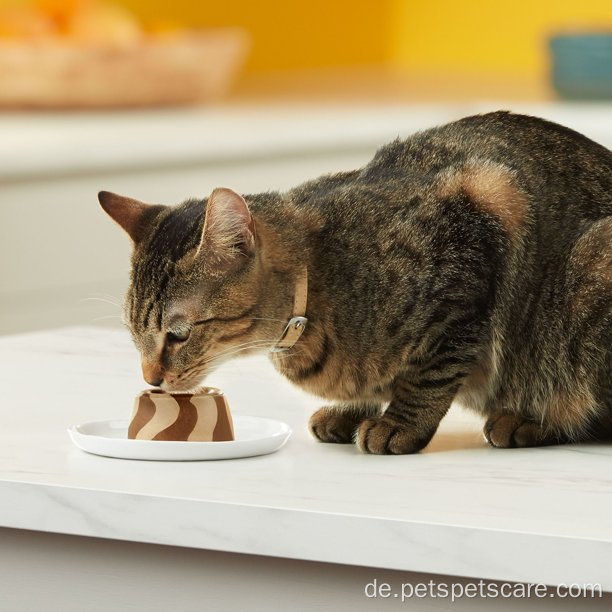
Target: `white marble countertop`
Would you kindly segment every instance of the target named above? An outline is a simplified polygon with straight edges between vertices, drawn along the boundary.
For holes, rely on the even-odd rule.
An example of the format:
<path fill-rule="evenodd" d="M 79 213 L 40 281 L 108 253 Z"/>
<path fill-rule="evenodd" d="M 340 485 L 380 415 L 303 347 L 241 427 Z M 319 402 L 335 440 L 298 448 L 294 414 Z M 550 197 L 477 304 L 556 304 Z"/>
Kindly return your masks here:
<path fill-rule="evenodd" d="M 319 402 L 288 385 L 262 357 L 237 360 L 211 376 L 210 382 L 224 389 L 236 414 L 250 414 L 283 419 L 294 428 L 293 437 L 281 451 L 272 455 L 232 461 L 179 463 L 125 461 L 89 455 L 72 446 L 65 428 L 82 421 L 129 416 L 133 395 L 142 388 L 137 355 L 125 331 L 90 328 L 72 328 L 0 337 L 0 526 L 293 558 L 496 579 L 552 583 L 602 583 L 604 590 L 612 590 L 612 446 L 600 444 L 515 450 L 490 449 L 482 442 L 479 420 L 454 407 L 426 452 L 413 456 L 385 457 L 360 455 L 353 446 L 317 444 L 306 432 L 307 417 Z"/>
<path fill-rule="evenodd" d="M 524 104 L 490 101 L 491 102 L 412 104 L 300 104 L 214 106 L 199 108 L 105 112 L 41 113 L 0 113 L 0 180 L 22 180 L 43 176 L 91 172 L 213 163 L 229 159 L 243 159 L 349 150 L 361 147 L 375 148 L 399 136 L 405 137 L 416 131 L 475 113 L 504 109 L 541 116 L 571 127 L 612 148 L 612 104 L 544 103 Z"/>

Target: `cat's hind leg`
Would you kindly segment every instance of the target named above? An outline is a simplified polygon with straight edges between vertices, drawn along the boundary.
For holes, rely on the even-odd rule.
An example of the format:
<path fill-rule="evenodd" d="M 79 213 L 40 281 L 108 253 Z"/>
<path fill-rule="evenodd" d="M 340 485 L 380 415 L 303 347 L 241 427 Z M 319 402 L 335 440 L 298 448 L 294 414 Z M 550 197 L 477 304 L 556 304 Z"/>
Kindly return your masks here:
<path fill-rule="evenodd" d="M 509 370 L 502 386 L 504 396 L 497 399 L 484 429 L 485 438 L 494 447 L 515 448 L 584 441 L 609 437 L 612 418 L 612 388 L 610 384 L 612 365 L 612 216 L 593 222 L 575 243 L 560 277 L 555 279 L 551 294 L 555 298 L 554 305 L 533 329 L 532 352 L 537 345 L 538 363 L 526 358 L 514 362 L 515 374 Z"/>
<path fill-rule="evenodd" d="M 377 403 L 351 404 L 346 403 L 322 407 L 310 416 L 308 427 L 311 433 L 317 440 L 327 443 L 352 443 L 355 431 L 362 421 L 381 412 L 382 405 Z"/>
<path fill-rule="evenodd" d="M 492 446 L 499 448 L 514 448 L 543 446 L 561 443 L 565 441 L 548 431 L 540 423 L 517 414 L 500 412 L 493 415 L 487 420 L 483 431 L 486 441 Z"/>

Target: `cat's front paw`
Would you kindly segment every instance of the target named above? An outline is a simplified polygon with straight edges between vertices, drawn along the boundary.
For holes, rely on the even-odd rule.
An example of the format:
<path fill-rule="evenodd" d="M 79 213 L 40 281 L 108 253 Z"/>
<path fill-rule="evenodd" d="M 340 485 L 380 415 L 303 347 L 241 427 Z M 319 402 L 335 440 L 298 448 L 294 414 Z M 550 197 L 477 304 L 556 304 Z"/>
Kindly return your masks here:
<path fill-rule="evenodd" d="M 356 443 L 359 449 L 363 452 L 374 454 L 408 454 L 417 452 L 426 446 L 431 436 L 426 439 L 421 438 L 414 429 L 398 423 L 391 418 L 383 416 L 369 418 L 361 423 L 356 433 Z"/>
<path fill-rule="evenodd" d="M 313 436 L 322 442 L 331 443 L 352 443 L 354 432 L 358 424 L 358 419 L 353 415 L 349 413 L 343 413 L 336 408 L 332 407 L 323 407 L 310 416 L 308 427 Z"/>

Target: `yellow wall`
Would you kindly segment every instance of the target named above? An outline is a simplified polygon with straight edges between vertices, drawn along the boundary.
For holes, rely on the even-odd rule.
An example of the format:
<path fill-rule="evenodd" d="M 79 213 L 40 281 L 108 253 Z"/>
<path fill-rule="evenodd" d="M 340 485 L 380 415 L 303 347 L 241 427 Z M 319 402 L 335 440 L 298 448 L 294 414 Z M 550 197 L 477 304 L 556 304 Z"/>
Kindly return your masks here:
<path fill-rule="evenodd" d="M 216 0 L 212 1 L 176 0 L 170 3 L 163 0 L 123 0 L 123 4 L 134 9 L 145 18 L 167 16 L 189 24 L 205 26 L 243 26 L 250 32 L 252 40 L 252 52 L 246 68 L 249 72 L 340 66 L 381 64 L 387 60 L 389 36 L 387 14 L 389 3 L 372 0 L 353 0 L 349 2 L 336 2 L 332 0 L 310 0 L 306 1 L 278 0 Z"/>
<path fill-rule="evenodd" d="M 508 2 L 497 0 L 308 0 L 253 0 L 215 1 L 177 0 L 170 4 L 162 0 L 122 0 L 145 16 L 165 14 L 199 25 L 242 25 L 251 32 L 253 43 L 252 55 L 246 69 L 251 72 L 284 69 L 385 63 L 412 70 L 536 73 L 544 68 L 546 60 L 546 35 L 555 28 L 607 23 L 612 29 L 612 0 L 512 0 Z"/>
<path fill-rule="evenodd" d="M 397 65 L 414 70 L 449 70 L 479 72 L 500 71 L 518 73 L 538 73 L 544 68 L 546 60 L 546 35 L 557 28 L 588 27 L 606 25 L 612 29 L 612 0 L 515 0 L 510 2 L 482 0 L 471 1 L 445 0 L 392 0 L 394 15 L 389 55 Z"/>

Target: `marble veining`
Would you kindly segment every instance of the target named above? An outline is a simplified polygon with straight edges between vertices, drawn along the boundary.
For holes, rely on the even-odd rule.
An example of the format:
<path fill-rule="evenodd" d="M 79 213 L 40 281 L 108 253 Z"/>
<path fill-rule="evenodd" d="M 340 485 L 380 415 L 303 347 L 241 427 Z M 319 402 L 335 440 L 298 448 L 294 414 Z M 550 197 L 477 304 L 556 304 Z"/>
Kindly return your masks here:
<path fill-rule="evenodd" d="M 318 444 L 306 432 L 307 417 L 321 402 L 296 389 L 278 375 L 263 356 L 228 363 L 206 382 L 224 390 L 235 413 L 283 419 L 294 428 L 294 436 L 280 452 L 268 456 L 220 462 L 169 463 L 126 461 L 88 455 L 71 446 L 65 428 L 87 420 L 129 417 L 133 396 L 143 388 L 137 354 L 126 331 L 89 328 L 52 330 L 0 338 L 1 419 L 0 440 L 0 522 L 1 526 L 297 558 L 501 579 L 557 582 L 598 581 L 612 590 L 612 445 L 596 444 L 513 450 L 489 449 L 482 439 L 480 419 L 454 406 L 429 447 L 419 455 L 397 457 L 362 456 L 354 447 Z"/>

